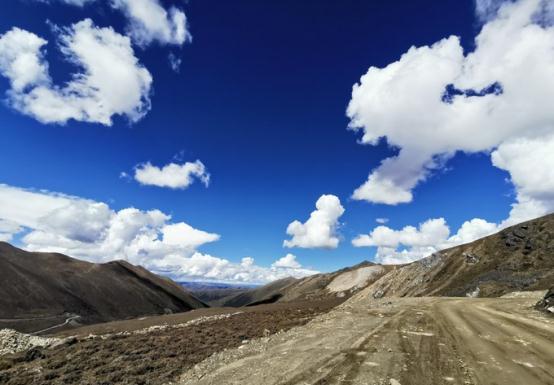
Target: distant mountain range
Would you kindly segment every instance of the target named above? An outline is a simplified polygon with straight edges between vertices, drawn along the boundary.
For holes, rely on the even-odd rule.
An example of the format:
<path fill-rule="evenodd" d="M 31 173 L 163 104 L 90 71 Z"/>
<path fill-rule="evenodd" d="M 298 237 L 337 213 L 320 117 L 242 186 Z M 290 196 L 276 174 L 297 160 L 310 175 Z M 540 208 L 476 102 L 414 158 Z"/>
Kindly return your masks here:
<path fill-rule="evenodd" d="M 512 291 L 531 290 L 544 290 L 554 287 L 554 214 L 504 229 L 498 233 L 467 244 L 441 251 L 414 263 L 403 265 L 379 265 L 367 262 L 335 272 L 310 276 L 302 279 L 286 278 L 259 287 L 200 282 L 183 282 L 179 284 L 123 261 L 96 264 L 77 260 L 61 254 L 27 252 L 0 241 L 0 328 L 9 327 L 21 331 L 34 332 L 50 328 L 68 327 L 76 323 L 92 323 L 150 315 L 185 311 L 210 306 L 238 307 L 277 302 L 310 301 L 332 297 L 346 298 L 362 290 L 368 295 L 376 298 L 388 296 L 463 296 L 496 297 Z"/>
<path fill-rule="evenodd" d="M 178 284 L 191 291 L 210 290 L 224 290 L 231 289 L 246 290 L 255 288 L 261 286 L 260 284 L 247 284 L 239 283 L 241 284 L 236 284 L 217 282 L 206 282 L 202 281 L 198 282 L 179 281 Z"/>
<path fill-rule="evenodd" d="M 218 306 L 222 299 L 248 292 L 255 289 L 261 285 L 249 284 L 235 284 L 211 282 L 180 282 L 178 283 L 191 292 L 196 297 L 211 306 Z"/>
<path fill-rule="evenodd" d="M 0 242 L 0 328 L 9 327 L 21 331 L 37 331 L 66 323 L 92 323 L 150 315 L 186 311 L 207 306 L 179 285 L 167 278 L 158 276 L 141 267 L 134 266 L 124 261 L 116 261 L 103 264 L 96 264 L 78 260 L 58 253 L 38 253 L 24 251 L 4 242 Z"/>

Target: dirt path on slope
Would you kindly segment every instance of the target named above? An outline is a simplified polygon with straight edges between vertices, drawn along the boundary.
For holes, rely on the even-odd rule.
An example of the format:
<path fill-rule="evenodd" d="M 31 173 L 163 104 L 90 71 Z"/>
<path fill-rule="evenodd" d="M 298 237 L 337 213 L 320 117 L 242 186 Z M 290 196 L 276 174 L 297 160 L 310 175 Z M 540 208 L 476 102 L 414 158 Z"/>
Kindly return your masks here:
<path fill-rule="evenodd" d="M 230 351 L 211 357 L 186 374 L 182 379 L 182 385 L 193 384 L 289 385 L 372 384 L 386 385 L 459 384 L 515 385 L 554 384 L 554 322 L 531 309 L 536 299 L 405 298 L 386 298 L 379 300 L 355 299 L 320 317 L 307 325 L 236 350 Z"/>

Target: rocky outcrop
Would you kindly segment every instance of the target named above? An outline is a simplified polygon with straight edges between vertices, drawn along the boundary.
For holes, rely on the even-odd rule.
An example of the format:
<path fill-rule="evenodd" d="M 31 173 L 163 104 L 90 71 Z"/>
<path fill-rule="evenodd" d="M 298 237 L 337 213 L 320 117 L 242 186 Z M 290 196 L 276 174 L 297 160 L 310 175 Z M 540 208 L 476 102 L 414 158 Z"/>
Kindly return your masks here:
<path fill-rule="evenodd" d="M 551 288 L 546 294 L 543 299 L 540 300 L 536 305 L 536 309 L 544 312 L 550 315 L 554 316 L 554 288 Z"/>
<path fill-rule="evenodd" d="M 49 338 L 34 336 L 28 334 L 20 333 L 14 330 L 8 329 L 0 329 L 0 356 L 7 354 L 12 354 L 17 352 L 30 350 L 37 347 L 48 347 L 61 342 L 62 340 L 58 338 Z M 35 356 L 41 354 L 36 350 L 30 355 Z"/>

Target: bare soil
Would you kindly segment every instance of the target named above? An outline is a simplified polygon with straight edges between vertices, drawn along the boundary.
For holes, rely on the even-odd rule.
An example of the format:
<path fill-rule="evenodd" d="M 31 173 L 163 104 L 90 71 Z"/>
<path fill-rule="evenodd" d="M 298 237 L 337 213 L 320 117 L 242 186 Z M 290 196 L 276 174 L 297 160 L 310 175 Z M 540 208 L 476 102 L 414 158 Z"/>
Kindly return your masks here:
<path fill-rule="evenodd" d="M 181 379 L 180 385 L 294 385 L 298 384 L 307 385 L 420 385 L 424 384 L 497 385 L 554 385 L 554 320 L 533 309 L 537 298 L 498 298 L 492 299 L 470 298 L 389 298 L 377 300 L 372 298 L 357 296 L 330 312 L 318 317 L 306 325 L 272 337 L 267 341 L 256 341 L 241 349 L 230 350 L 211 357 L 185 374 Z"/>
<path fill-rule="evenodd" d="M 315 303 L 308 302 L 266 305 L 236 309 L 202 309 L 187 313 L 94 325 L 61 333 L 77 335 L 65 344 L 51 349 L 36 348 L 27 352 L 0 357 L 0 383 L 8 385 L 53 384 L 106 385 L 129 384 L 163 384 L 173 381 L 187 370 L 216 352 L 245 345 L 245 342 L 305 324 L 317 315 L 328 311 L 340 303 L 339 298 Z M 212 319 L 205 322 L 184 327 L 173 327 L 142 333 L 113 334 L 92 338 L 87 336 L 91 334 L 118 333 L 132 331 L 159 325 L 178 325 L 199 317 L 208 317 L 222 314 L 234 314 L 224 319 Z"/>

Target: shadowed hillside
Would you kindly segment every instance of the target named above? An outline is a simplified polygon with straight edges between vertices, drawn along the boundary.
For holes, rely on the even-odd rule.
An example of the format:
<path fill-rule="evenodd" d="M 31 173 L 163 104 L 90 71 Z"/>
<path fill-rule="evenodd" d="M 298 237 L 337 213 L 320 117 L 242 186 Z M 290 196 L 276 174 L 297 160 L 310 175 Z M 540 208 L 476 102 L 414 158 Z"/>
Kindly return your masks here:
<path fill-rule="evenodd" d="M 24 251 L 1 241 L 0 246 L 0 322 L 0 328 L 7 327 L 25 331 L 36 331 L 60 324 L 69 319 L 74 323 L 91 323 L 135 317 L 148 314 L 160 314 L 174 312 L 181 312 L 207 306 L 169 279 L 158 276 L 141 267 L 134 266 L 124 261 L 116 261 L 103 264 L 96 264 L 78 260 L 56 253 L 34 253 Z"/>

